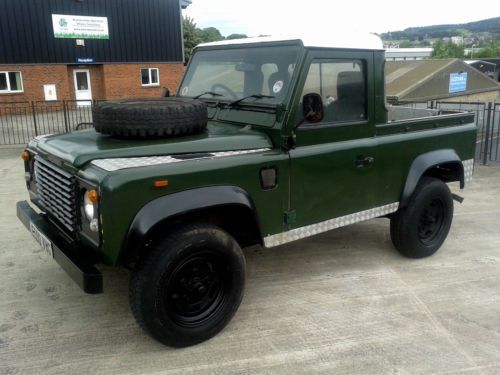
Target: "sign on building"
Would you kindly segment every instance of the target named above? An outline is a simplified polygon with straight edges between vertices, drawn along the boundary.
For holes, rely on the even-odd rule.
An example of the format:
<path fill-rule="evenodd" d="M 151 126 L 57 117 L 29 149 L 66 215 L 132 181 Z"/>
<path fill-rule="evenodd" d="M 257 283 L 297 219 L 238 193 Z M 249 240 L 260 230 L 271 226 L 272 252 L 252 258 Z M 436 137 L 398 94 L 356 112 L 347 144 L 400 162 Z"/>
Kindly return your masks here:
<path fill-rule="evenodd" d="M 57 100 L 57 96 L 56 85 L 54 84 L 45 84 L 47 85 L 43 85 L 44 89 L 44 96 L 46 101 L 53 101 Z"/>
<path fill-rule="evenodd" d="M 66 15 L 52 14 L 52 19 L 55 38 L 91 39 L 109 39 L 108 22 L 107 17 L 94 17 L 84 16 Z"/>
<path fill-rule="evenodd" d="M 449 93 L 454 93 L 466 91 L 467 87 L 467 72 L 462 72 L 464 73 L 451 73 L 450 75 L 449 88 Z"/>

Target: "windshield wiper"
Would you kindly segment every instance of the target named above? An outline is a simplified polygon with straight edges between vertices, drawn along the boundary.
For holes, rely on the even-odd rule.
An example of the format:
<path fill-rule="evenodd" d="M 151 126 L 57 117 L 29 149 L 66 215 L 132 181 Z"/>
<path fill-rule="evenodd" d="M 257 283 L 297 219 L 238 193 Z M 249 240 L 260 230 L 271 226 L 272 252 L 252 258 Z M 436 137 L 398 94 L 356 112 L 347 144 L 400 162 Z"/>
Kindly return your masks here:
<path fill-rule="evenodd" d="M 208 92 L 204 92 L 192 98 L 193 99 L 197 99 L 205 95 L 208 95 L 209 94 L 213 96 L 217 96 L 220 97 L 224 95 L 211 91 L 206 91 Z"/>
<path fill-rule="evenodd" d="M 247 99 L 252 98 L 260 99 L 267 98 L 274 98 L 274 96 L 258 94 L 253 94 L 234 101 L 228 104 L 229 108 L 230 107 L 234 106 Z"/>

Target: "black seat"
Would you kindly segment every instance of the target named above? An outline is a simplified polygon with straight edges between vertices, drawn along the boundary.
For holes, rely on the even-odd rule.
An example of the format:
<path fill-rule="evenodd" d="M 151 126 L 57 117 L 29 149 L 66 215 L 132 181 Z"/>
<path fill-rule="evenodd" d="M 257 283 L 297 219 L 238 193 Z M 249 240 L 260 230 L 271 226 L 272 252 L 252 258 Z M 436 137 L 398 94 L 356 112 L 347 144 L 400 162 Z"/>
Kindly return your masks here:
<path fill-rule="evenodd" d="M 361 72 L 356 72 L 346 71 L 338 74 L 337 81 L 337 100 L 335 101 L 329 106 L 328 111 L 332 120 L 340 122 L 362 120 L 366 118 L 365 87 L 363 73 Z"/>
<path fill-rule="evenodd" d="M 290 76 L 288 72 L 283 72 L 277 71 L 279 72 L 272 73 L 269 77 L 268 82 L 269 94 L 276 98 L 281 99 L 285 96 L 288 89 L 288 85 L 290 80 Z"/>

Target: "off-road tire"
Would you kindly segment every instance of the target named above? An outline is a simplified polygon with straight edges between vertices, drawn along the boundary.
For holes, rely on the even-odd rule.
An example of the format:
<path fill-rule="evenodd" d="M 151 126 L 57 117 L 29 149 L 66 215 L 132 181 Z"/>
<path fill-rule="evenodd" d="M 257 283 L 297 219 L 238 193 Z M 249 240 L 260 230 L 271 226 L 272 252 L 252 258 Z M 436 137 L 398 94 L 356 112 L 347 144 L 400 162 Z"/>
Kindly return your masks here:
<path fill-rule="evenodd" d="M 140 326 L 153 337 L 162 343 L 174 347 L 183 347 L 197 344 L 213 337 L 227 325 L 237 311 L 243 296 L 245 281 L 245 259 L 237 242 L 227 233 L 215 226 L 202 224 L 192 224 L 180 228 L 153 243 L 151 252 L 137 263 L 130 280 L 129 300 L 133 315 Z"/>
<path fill-rule="evenodd" d="M 421 258 L 429 256 L 433 254 L 441 247 L 447 236 L 452 222 L 454 207 L 451 193 L 447 185 L 439 179 L 428 177 L 423 177 L 419 182 L 406 207 L 402 207 L 392 216 L 390 228 L 392 242 L 396 248 L 402 255 L 412 258 Z"/>
<path fill-rule="evenodd" d="M 100 102 L 92 108 L 94 129 L 98 132 L 120 138 L 147 138 L 170 137 L 195 134 L 203 131 L 207 124 L 207 108 L 205 104 L 198 100 L 183 98 L 156 98 L 152 99 L 134 99 Z"/>

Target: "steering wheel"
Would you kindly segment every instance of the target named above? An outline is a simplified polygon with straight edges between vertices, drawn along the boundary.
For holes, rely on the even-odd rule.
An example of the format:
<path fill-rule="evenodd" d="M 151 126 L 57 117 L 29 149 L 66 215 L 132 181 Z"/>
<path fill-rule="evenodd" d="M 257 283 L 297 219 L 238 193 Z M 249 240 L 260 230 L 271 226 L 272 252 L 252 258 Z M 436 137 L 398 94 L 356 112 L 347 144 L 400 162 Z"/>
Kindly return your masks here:
<path fill-rule="evenodd" d="M 211 88 L 210 91 L 216 91 L 216 88 L 218 88 L 222 89 L 232 96 L 232 98 L 237 99 L 238 99 L 238 97 L 236 93 L 226 86 L 222 84 L 216 83 L 218 84 L 214 84 Z"/>

